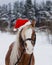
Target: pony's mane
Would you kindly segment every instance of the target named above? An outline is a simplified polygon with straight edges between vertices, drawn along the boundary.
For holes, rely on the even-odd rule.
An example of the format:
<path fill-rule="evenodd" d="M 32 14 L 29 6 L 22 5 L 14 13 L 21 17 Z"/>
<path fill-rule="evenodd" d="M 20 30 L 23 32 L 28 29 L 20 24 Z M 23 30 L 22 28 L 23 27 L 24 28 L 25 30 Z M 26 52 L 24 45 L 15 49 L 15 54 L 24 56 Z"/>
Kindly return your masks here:
<path fill-rule="evenodd" d="M 11 51 L 10 61 L 11 65 L 13 65 L 13 61 L 15 64 L 17 60 L 18 57 L 19 59 L 19 54 L 17 50 L 19 49 L 19 35 L 20 31 L 18 31 L 17 34 L 16 40 L 13 46 L 12 53 Z M 11 62 L 12 62 L 12 63 L 11 64 Z"/>

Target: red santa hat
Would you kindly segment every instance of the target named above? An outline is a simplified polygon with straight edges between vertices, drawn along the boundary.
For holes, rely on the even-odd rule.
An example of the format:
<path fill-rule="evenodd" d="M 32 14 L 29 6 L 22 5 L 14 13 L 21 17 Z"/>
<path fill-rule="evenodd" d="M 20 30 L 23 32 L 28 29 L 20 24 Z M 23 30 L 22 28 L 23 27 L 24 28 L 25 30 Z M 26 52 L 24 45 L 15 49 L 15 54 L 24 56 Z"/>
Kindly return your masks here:
<path fill-rule="evenodd" d="M 31 24 L 31 23 L 28 19 L 24 19 L 18 18 L 20 19 L 17 19 L 15 25 L 14 26 L 14 30 L 15 32 L 17 28 L 21 28 L 27 25 Z"/>

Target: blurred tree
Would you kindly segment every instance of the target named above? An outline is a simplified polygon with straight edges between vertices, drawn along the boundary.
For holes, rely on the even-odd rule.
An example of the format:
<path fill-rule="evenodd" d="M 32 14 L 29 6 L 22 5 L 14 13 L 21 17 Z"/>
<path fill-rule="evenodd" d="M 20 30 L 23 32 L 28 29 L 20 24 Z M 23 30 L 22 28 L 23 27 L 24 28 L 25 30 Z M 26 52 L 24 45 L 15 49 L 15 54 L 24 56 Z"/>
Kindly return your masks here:
<path fill-rule="evenodd" d="M 47 0 L 46 3 L 46 10 L 49 11 L 51 10 L 52 6 L 52 2 L 49 0 Z"/>
<path fill-rule="evenodd" d="M 2 7 L 0 5 L 0 18 L 1 20 L 2 12 Z"/>
<path fill-rule="evenodd" d="M 27 18 L 31 19 L 34 15 L 35 13 L 32 2 L 31 0 L 26 0 L 25 4 L 24 7 L 25 5 L 25 10 L 24 14 L 25 14 Z"/>
<path fill-rule="evenodd" d="M 19 13 L 20 11 L 20 17 L 24 16 L 23 15 L 24 11 L 25 10 L 23 1 L 21 1 L 20 4 L 20 8 Z"/>
<path fill-rule="evenodd" d="M 7 13 L 7 5 L 3 4 L 2 7 L 2 13 L 5 14 Z"/>
<path fill-rule="evenodd" d="M 13 12 L 15 14 L 16 18 L 19 18 L 20 14 L 20 5 L 19 1 L 17 1 L 14 3 Z"/>

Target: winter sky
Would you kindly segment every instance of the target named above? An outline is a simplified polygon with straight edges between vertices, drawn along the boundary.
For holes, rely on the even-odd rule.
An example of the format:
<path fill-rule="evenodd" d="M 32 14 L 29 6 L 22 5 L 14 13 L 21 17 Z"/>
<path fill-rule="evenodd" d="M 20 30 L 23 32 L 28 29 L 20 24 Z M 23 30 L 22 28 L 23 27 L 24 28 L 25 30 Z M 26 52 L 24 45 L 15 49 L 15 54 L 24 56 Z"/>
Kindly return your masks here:
<path fill-rule="evenodd" d="M 16 0 L 0 0 L 0 5 L 4 4 L 8 4 L 10 1 L 12 4 L 16 1 L 18 1 Z M 39 4 L 41 1 L 47 1 L 45 0 L 36 0 Z M 19 1 L 22 1 L 22 0 L 18 0 Z M 24 0 L 23 0 L 23 1 L 26 1 Z M 35 0 L 33 0 L 31 0 L 33 1 Z M 51 1 L 52 1 L 52 0 L 51 0 Z"/>

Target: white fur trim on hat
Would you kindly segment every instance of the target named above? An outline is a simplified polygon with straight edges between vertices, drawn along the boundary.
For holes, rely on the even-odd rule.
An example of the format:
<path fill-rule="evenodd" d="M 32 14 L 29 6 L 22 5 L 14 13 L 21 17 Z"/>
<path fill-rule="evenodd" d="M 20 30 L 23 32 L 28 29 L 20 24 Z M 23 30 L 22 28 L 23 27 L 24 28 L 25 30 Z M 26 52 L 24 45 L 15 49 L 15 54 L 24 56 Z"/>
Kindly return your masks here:
<path fill-rule="evenodd" d="M 19 28 L 18 29 L 20 30 L 26 26 L 32 23 L 29 21 L 27 22 L 22 26 Z"/>

